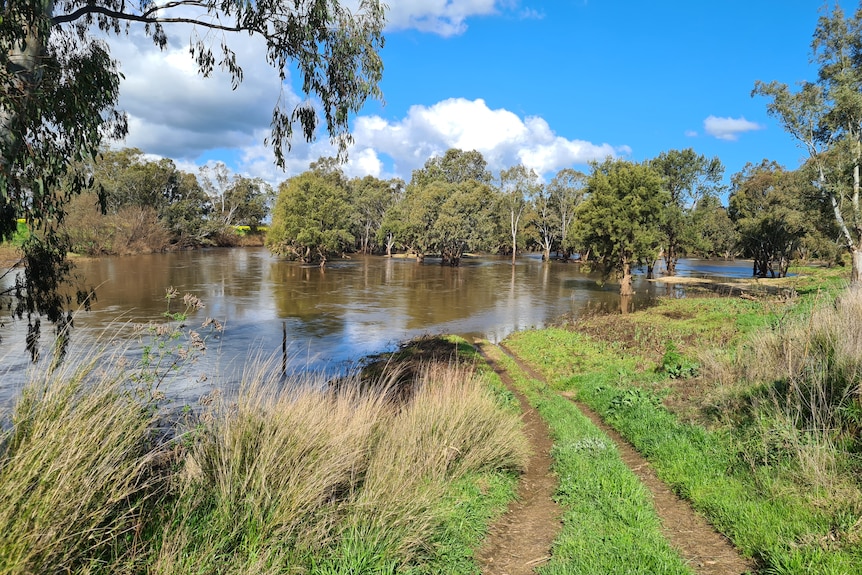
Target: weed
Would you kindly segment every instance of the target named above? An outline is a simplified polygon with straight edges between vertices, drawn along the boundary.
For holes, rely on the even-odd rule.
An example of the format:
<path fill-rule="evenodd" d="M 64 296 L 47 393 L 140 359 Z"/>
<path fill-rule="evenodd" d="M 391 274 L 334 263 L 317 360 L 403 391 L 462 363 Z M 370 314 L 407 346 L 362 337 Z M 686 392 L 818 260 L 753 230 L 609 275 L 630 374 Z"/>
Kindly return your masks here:
<path fill-rule="evenodd" d="M 698 363 L 689 359 L 680 353 L 673 341 L 668 341 L 665 346 L 665 352 L 662 359 L 660 370 L 667 374 L 672 379 L 695 377 L 699 372 L 699 367 Z"/>

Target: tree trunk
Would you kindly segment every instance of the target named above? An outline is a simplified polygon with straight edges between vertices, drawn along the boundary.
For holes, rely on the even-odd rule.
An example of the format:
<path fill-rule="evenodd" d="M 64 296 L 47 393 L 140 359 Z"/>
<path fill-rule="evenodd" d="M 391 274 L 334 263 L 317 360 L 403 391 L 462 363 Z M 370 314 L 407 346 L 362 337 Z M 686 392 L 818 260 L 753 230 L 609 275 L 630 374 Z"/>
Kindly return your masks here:
<path fill-rule="evenodd" d="M 668 244 L 667 249 L 664 255 L 666 271 L 666 275 L 671 276 L 675 276 L 678 258 L 679 260 L 675 244 L 671 242 Z"/>
<path fill-rule="evenodd" d="M 622 271 L 621 269 L 622 276 L 620 284 L 620 296 L 630 296 L 634 294 L 632 277 L 631 264 L 629 260 L 624 258 L 622 262 Z"/>
<path fill-rule="evenodd" d="M 854 286 L 862 286 L 862 250 L 855 248 L 851 251 L 851 274 L 850 283 Z"/>
<path fill-rule="evenodd" d="M 39 66 L 44 53 L 45 40 L 34 23 L 21 23 L 28 28 L 23 44 L 15 43 L 8 47 L 9 64 L 6 72 L 10 74 L 9 80 L 14 86 L 4 87 L 3 92 L 13 100 L 18 96 L 29 99 L 36 89 L 41 80 L 42 74 Z M 22 141 L 18 135 L 20 118 L 18 110 L 0 105 L 0 152 L 0 170 L 5 173 L 9 172 L 9 162 L 19 151 Z M 53 0 L 43 0 L 42 5 L 45 16 L 50 18 L 53 13 Z"/>

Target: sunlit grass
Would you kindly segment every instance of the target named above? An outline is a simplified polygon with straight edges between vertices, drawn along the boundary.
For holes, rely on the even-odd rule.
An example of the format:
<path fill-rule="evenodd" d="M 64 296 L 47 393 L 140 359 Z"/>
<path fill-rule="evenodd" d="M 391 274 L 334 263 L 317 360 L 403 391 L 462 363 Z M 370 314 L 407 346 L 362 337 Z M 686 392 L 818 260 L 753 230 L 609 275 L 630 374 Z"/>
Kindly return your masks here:
<path fill-rule="evenodd" d="M 158 409 L 159 394 L 141 390 L 140 366 L 119 366 L 97 356 L 75 370 L 60 370 L 30 383 L 9 413 L 0 451 L 0 573 L 90 572 L 213 573 L 390 573 L 395 571 L 475 573 L 471 554 L 491 518 L 513 497 L 515 478 L 526 462 L 526 443 L 518 415 L 488 386 L 488 376 L 457 365 L 427 366 L 420 371 L 408 399 L 394 391 L 394 374 L 373 384 L 346 381 L 334 386 L 307 376 L 287 381 L 262 367 L 249 375 L 238 392 L 212 399 L 210 405 L 165 419 Z"/>
<path fill-rule="evenodd" d="M 554 442 L 551 454 L 559 484 L 555 497 L 563 509 L 563 528 L 555 540 L 550 561 L 537 570 L 544 575 L 608 573 L 684 574 L 692 573 L 662 535 L 660 522 L 652 505 L 649 492 L 623 462 L 613 442 L 580 412 L 574 404 L 540 383 L 531 379 L 509 358 L 489 345 L 487 349 L 494 360 L 505 366 L 517 386 L 548 422 Z"/>
<path fill-rule="evenodd" d="M 830 286 L 795 298 L 721 299 L 713 297 L 664 300 L 655 308 L 627 316 L 588 320 L 586 331 L 555 329 L 513 334 L 505 343 L 543 372 L 557 389 L 570 389 L 615 427 L 652 463 L 661 478 L 688 500 L 764 570 L 771 573 L 862 573 L 862 491 L 858 479 L 859 464 L 854 440 L 859 428 L 853 415 L 858 405 L 859 368 L 862 298 L 850 291 L 838 297 Z M 657 365 L 658 355 L 646 342 L 665 340 L 678 342 L 686 358 L 699 363 L 699 378 L 672 380 Z M 661 336 L 639 340 L 631 336 L 651 327 Z M 687 418 L 680 419 L 673 410 L 685 406 Z M 625 333 L 627 344 L 612 339 Z"/>

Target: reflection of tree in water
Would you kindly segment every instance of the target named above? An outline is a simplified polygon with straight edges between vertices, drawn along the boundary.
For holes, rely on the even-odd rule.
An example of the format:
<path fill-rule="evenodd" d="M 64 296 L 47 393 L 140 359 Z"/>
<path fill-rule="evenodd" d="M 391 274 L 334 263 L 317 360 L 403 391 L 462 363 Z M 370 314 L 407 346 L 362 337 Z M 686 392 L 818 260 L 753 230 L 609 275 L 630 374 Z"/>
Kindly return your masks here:
<path fill-rule="evenodd" d="M 503 295 L 498 289 L 500 282 L 494 275 L 496 266 L 472 266 L 463 260 L 460 267 L 441 266 L 429 259 L 425 264 L 405 266 L 402 277 L 409 289 L 403 292 L 400 306 L 407 313 L 407 329 L 422 329 L 430 325 L 437 325 L 460 320 L 472 314 L 478 314 L 493 307 L 497 299 Z"/>
<path fill-rule="evenodd" d="M 343 329 L 344 322 L 341 307 L 349 303 L 349 284 L 344 275 L 333 269 L 324 269 L 317 266 L 305 266 L 291 262 L 276 261 L 269 266 L 269 281 L 273 286 L 273 300 L 279 318 L 297 318 L 303 325 L 301 330 L 317 336 L 326 335 Z"/>

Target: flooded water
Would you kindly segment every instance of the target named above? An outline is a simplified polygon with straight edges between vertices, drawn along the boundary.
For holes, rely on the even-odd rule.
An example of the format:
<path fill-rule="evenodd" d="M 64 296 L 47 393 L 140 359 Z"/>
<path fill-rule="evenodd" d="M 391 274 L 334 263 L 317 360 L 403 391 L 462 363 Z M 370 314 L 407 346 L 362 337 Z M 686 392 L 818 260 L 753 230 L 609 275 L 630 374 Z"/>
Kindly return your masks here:
<path fill-rule="evenodd" d="M 448 333 L 499 341 L 515 330 L 545 326 L 564 315 L 578 315 L 592 309 L 619 310 L 618 284 L 602 284 L 600 275 L 583 274 L 577 265 L 554 262 L 546 266 L 535 256 L 524 256 L 512 267 L 510 258 L 466 258 L 458 268 L 442 266 L 432 260 L 420 265 L 412 259 L 361 257 L 330 263 L 324 270 L 284 261 L 269 254 L 264 248 L 228 249 L 94 259 L 77 262 L 77 273 L 86 285 L 96 287 L 97 297 L 90 311 L 76 314 L 70 356 L 109 333 L 132 359 L 140 357 L 144 343 L 140 338 L 123 339 L 131 331 L 127 324 L 162 320 L 166 307 L 165 292 L 171 287 L 199 298 L 206 307 L 190 316 L 188 324 L 195 328 L 208 316 L 224 324 L 224 331 L 208 335 L 206 353 L 183 380 L 182 388 L 170 391 L 180 396 L 196 397 L 213 386 L 236 381 L 252 359 L 275 356 L 280 363 L 283 338 L 288 341 L 288 372 L 306 369 L 337 372 L 366 355 L 393 349 L 399 342 L 422 335 Z M 0 334 L 0 398 L 13 396 L 34 368 L 25 352 L 26 324 L 11 322 Z M 634 307 L 646 306 L 653 298 L 680 288 L 653 284 L 636 275 Z M 750 276 L 749 263 L 709 263 L 711 275 Z M 686 260 L 679 265 L 681 274 L 700 274 L 705 264 Z M 43 356 L 50 355 L 50 329 L 43 326 Z"/>

